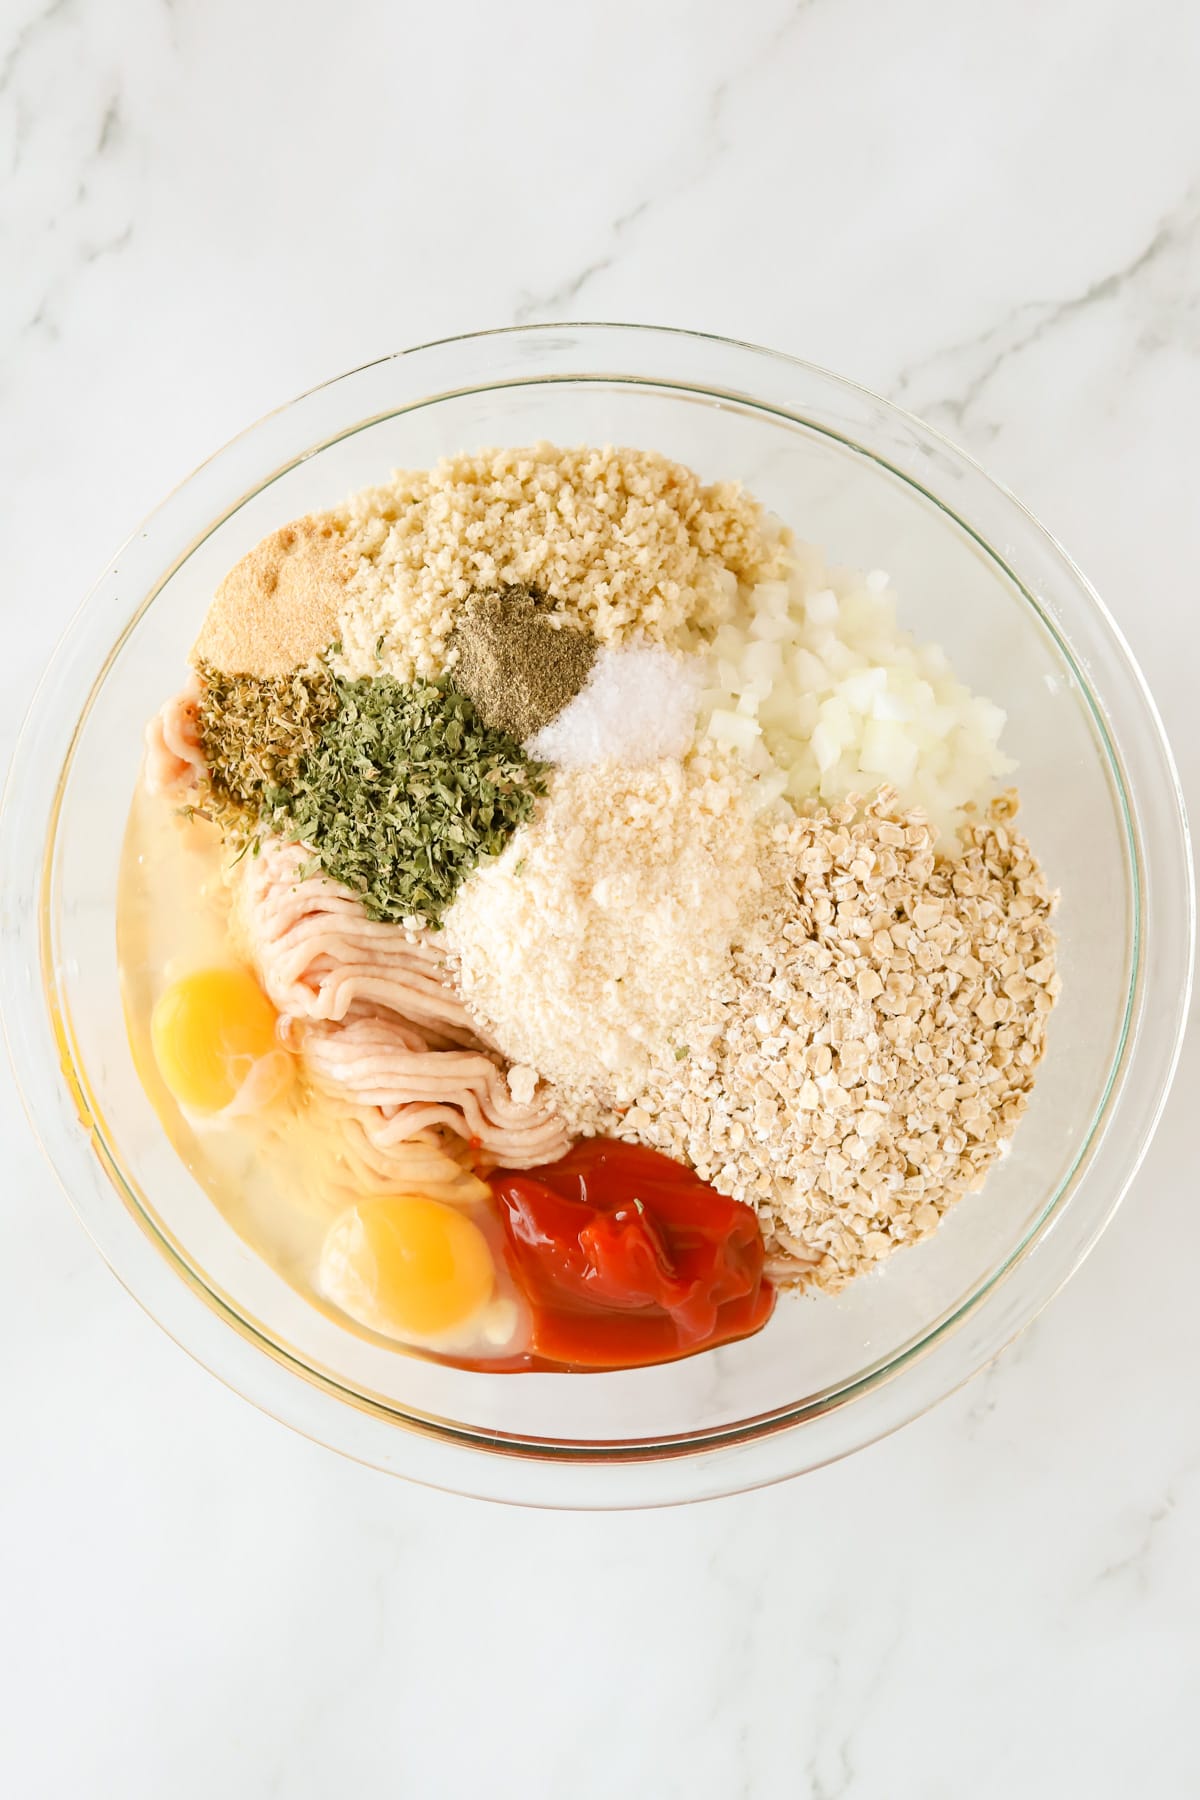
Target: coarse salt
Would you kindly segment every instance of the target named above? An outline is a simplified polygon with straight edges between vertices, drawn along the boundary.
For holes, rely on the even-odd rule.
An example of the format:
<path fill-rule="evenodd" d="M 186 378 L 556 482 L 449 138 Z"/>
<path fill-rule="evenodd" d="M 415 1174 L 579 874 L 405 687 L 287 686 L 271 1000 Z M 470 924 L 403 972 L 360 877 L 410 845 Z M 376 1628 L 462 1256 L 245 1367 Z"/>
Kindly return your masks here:
<path fill-rule="evenodd" d="M 627 766 L 645 766 L 666 757 L 680 757 L 689 749 L 694 733 L 701 681 L 697 658 L 677 655 L 657 644 L 636 644 L 617 648 L 604 648 L 597 657 L 587 683 L 564 710 L 525 745 L 534 758 L 566 768 L 581 768 L 609 759 Z"/>

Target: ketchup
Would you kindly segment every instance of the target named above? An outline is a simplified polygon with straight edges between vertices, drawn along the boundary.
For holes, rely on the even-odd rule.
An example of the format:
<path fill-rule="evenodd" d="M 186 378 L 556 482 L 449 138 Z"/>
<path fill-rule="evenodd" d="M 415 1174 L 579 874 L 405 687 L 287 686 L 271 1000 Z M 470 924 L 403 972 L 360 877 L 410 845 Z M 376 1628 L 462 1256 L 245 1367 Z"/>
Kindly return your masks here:
<path fill-rule="evenodd" d="M 511 1270 L 529 1302 L 533 1321 L 532 1356 L 541 1364 L 580 1369 L 619 1369 L 668 1361 L 755 1333 L 771 1315 L 775 1293 L 763 1274 L 763 1242 L 753 1209 L 717 1193 L 689 1169 L 658 1152 L 613 1140 L 582 1140 L 557 1162 L 529 1171 L 496 1171 L 489 1179 L 507 1237 Z"/>

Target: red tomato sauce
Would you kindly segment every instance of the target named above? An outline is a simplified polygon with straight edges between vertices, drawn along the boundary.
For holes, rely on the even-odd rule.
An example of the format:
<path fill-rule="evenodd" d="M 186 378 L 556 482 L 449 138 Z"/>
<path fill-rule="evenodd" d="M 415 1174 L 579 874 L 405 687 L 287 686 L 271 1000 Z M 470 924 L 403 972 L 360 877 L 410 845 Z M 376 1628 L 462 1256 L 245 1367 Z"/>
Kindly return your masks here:
<path fill-rule="evenodd" d="M 717 1193 L 685 1166 L 657 1152 L 609 1139 L 584 1139 L 557 1162 L 528 1171 L 497 1171 L 488 1178 L 505 1231 L 512 1274 L 531 1307 L 533 1332 L 527 1366 L 612 1370 L 670 1361 L 757 1332 L 769 1319 L 776 1296 L 763 1271 L 763 1241 L 753 1209 Z"/>

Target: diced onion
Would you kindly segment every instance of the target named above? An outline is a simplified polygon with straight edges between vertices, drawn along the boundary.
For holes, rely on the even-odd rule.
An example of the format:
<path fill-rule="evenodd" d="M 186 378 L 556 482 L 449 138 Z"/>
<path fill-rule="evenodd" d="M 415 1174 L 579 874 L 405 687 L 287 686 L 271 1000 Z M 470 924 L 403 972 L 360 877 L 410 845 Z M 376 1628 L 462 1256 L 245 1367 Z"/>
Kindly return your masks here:
<path fill-rule="evenodd" d="M 719 627 L 709 651 L 700 716 L 712 738 L 736 747 L 756 775 L 762 805 L 785 793 L 794 802 L 818 799 L 829 804 L 853 792 L 865 796 L 884 784 L 895 787 L 903 804 L 923 807 L 945 838 L 960 829 L 966 807 L 982 804 L 1013 767 L 997 747 L 1006 715 L 988 699 L 973 696 L 954 674 L 940 645 L 920 645 L 896 624 L 895 598 L 882 572 L 829 571 L 811 546 L 796 545 L 794 573 L 788 582 L 771 581 L 742 594 L 733 617 Z"/>

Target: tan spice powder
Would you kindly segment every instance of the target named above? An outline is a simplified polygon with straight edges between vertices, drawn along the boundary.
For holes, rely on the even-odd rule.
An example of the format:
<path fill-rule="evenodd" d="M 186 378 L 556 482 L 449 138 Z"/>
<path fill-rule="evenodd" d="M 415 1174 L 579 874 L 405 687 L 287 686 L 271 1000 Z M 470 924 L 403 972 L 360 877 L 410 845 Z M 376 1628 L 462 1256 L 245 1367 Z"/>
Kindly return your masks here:
<path fill-rule="evenodd" d="M 191 654 L 193 666 L 207 665 L 227 675 L 242 675 L 265 679 L 288 675 L 328 649 L 337 634 L 338 618 L 350 569 L 336 526 L 328 518 L 312 514 L 269 534 L 225 576 L 218 589 Z"/>

